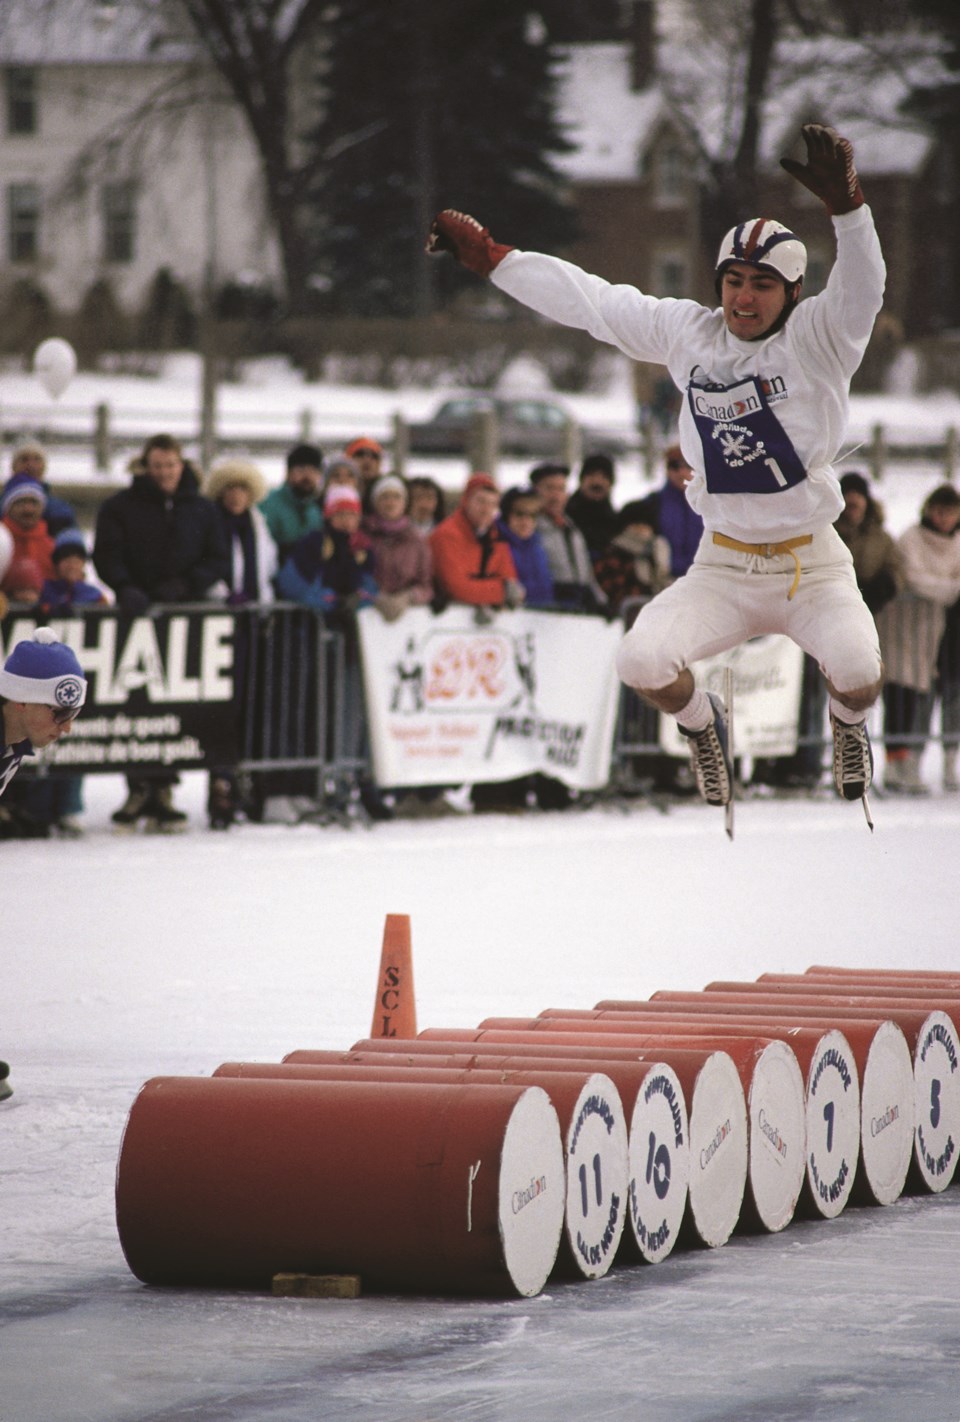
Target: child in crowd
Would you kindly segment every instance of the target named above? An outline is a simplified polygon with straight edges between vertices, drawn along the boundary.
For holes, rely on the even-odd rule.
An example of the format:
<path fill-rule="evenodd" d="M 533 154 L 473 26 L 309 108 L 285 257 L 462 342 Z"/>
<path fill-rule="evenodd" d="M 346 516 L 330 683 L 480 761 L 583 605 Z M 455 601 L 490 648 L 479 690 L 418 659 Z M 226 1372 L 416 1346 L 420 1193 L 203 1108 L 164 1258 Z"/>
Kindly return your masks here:
<path fill-rule="evenodd" d="M 21 573 L 11 567 L 10 573 L 21 586 L 11 593 L 12 600 L 32 604 L 41 614 L 60 618 L 73 615 L 93 606 L 107 606 L 108 599 L 100 588 L 84 581 L 88 555 L 82 532 L 73 525 L 57 535 L 52 552 L 53 576 L 43 579 L 36 563 L 29 559 L 19 559 L 25 570 Z M 48 837 L 52 830 L 64 837 L 77 839 L 83 832 L 80 817 L 84 810 L 82 774 L 62 775 L 24 779 L 14 790 L 19 812 L 20 833 L 25 837 Z"/>
<path fill-rule="evenodd" d="M 406 514 L 407 492 L 405 484 L 399 476 L 387 475 L 376 481 L 370 491 L 371 513 L 365 518 L 363 526 L 371 541 L 375 555 L 377 584 L 381 588 L 375 604 L 386 619 L 391 622 L 410 606 L 430 604 L 433 596 L 432 557 L 427 541 L 413 529 Z"/>
<path fill-rule="evenodd" d="M 297 542 L 277 576 L 277 588 L 281 596 L 321 611 L 328 612 L 370 604 L 375 600 L 378 590 L 374 575 L 374 555 L 371 540 L 361 529 L 361 506 L 359 493 L 349 485 L 335 485 L 327 490 L 324 502 L 324 531 L 309 533 Z"/>
<path fill-rule="evenodd" d="M 26 558 L 34 560 L 40 568 L 41 580 L 54 575 L 52 556 L 54 541 L 50 535 L 44 517 L 46 495 L 39 483 L 31 479 L 22 479 L 9 484 L 0 501 L 0 516 L 13 540 L 15 558 Z M 10 572 L 9 567 L 4 582 L 4 591 L 8 591 Z"/>
<path fill-rule="evenodd" d="M 361 488 L 361 478 L 358 466 L 351 457 L 342 452 L 330 455 L 324 462 L 323 471 L 325 492 L 334 487 L 346 485 L 353 488 L 360 492 Z"/>
<path fill-rule="evenodd" d="M 498 524 L 502 536 L 510 547 L 518 579 L 526 591 L 525 607 L 549 606 L 554 600 L 554 585 L 546 553 L 537 528 L 537 522 L 542 506 L 538 491 L 532 487 L 515 487 L 508 490 L 502 498 Z"/>
<path fill-rule="evenodd" d="M 76 608 L 108 605 L 108 599 L 101 588 L 85 581 L 88 554 L 83 535 L 77 527 L 71 527 L 64 530 L 56 537 L 52 554 L 54 576 L 44 581 L 39 593 L 40 609 L 46 614 L 60 616 L 72 614 Z"/>

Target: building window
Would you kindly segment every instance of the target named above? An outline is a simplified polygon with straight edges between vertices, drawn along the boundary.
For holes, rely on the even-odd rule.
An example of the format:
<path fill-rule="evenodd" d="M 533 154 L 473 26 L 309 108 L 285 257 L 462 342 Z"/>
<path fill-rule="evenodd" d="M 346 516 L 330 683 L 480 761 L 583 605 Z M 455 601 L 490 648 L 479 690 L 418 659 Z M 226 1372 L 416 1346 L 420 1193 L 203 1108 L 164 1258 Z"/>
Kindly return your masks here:
<path fill-rule="evenodd" d="M 132 182 L 116 182 L 104 185 L 102 196 L 103 206 L 104 258 L 109 263 L 129 263 L 134 260 L 136 231 L 136 198 L 135 187 Z"/>
<path fill-rule="evenodd" d="M 35 262 L 39 254 L 40 196 L 38 187 L 33 184 L 10 184 L 7 191 L 8 225 L 8 248 L 9 260 L 13 263 Z"/>
<path fill-rule="evenodd" d="M 37 85 L 37 72 L 32 68 L 10 67 L 6 71 L 7 131 L 9 135 L 32 135 L 38 131 Z"/>
<path fill-rule="evenodd" d="M 659 297 L 684 297 L 688 290 L 688 269 L 685 257 L 680 253 L 665 252 L 654 255 L 650 290 L 650 294 Z"/>
<path fill-rule="evenodd" d="M 669 142 L 659 148 L 654 156 L 653 170 L 654 184 L 654 200 L 658 206 L 670 206 L 684 204 L 688 192 L 691 168 L 690 159 L 680 144 Z"/>

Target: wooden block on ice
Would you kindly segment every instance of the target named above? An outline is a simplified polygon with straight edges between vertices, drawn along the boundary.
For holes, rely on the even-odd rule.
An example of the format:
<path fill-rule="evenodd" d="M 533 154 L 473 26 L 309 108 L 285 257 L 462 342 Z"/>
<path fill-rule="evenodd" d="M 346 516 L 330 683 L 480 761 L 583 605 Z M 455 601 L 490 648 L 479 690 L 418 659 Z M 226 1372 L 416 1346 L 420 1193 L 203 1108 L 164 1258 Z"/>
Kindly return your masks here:
<path fill-rule="evenodd" d="M 280 1297 L 316 1298 L 332 1298 L 351 1299 L 360 1297 L 361 1289 L 360 1275 L 312 1275 L 296 1273 L 279 1273 L 273 1276 L 272 1285 L 272 1295 Z"/>

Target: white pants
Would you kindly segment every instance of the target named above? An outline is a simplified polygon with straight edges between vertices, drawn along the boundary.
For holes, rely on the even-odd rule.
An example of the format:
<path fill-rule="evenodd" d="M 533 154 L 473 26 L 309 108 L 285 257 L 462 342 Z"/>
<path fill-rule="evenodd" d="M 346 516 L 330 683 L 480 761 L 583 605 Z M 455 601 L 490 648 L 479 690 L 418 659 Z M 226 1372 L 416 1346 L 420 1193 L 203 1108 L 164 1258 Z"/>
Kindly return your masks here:
<path fill-rule="evenodd" d="M 617 651 L 617 670 L 621 680 L 633 688 L 657 691 L 671 684 L 692 661 L 724 651 L 758 635 L 784 633 L 817 661 L 831 685 L 840 693 L 866 688 L 880 679 L 882 668 L 876 625 L 857 588 L 851 554 L 831 525 L 814 533 L 812 544 L 796 550 L 803 570 L 793 600 L 787 597 L 796 570 L 793 558 L 788 553 L 767 559 L 714 545 L 711 532 L 706 531 L 689 572 L 645 605 Z"/>

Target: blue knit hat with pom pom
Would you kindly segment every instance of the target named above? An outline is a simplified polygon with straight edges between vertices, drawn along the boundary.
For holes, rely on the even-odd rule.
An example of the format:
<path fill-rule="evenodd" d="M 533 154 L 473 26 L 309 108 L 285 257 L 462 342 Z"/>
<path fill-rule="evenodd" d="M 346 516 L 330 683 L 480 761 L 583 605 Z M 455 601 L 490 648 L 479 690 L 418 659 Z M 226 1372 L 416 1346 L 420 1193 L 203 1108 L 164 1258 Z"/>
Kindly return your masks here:
<path fill-rule="evenodd" d="M 18 642 L 0 669 L 0 695 L 10 701 L 79 709 L 85 701 L 87 686 L 85 675 L 73 650 L 60 641 L 48 627 L 36 628 L 32 639 Z"/>

